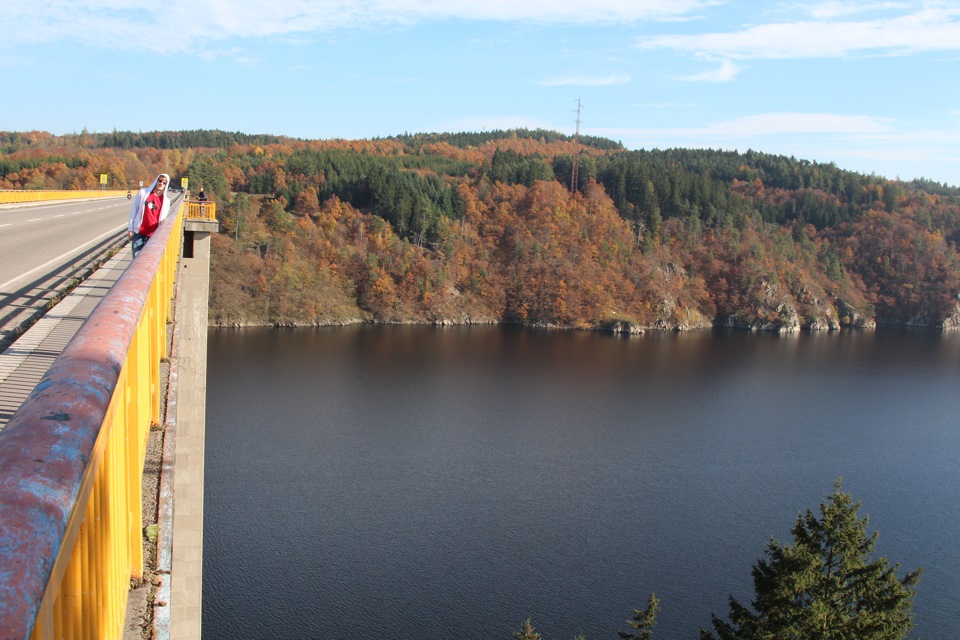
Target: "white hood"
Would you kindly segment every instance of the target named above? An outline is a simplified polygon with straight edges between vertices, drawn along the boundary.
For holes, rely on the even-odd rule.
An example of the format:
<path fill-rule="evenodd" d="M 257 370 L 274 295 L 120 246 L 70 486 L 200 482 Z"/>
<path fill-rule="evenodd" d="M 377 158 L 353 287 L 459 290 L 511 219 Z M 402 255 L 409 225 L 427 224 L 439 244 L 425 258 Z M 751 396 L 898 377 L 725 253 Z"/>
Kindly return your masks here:
<path fill-rule="evenodd" d="M 157 182 L 161 176 L 165 177 L 167 182 L 163 190 L 163 201 L 158 220 L 161 222 L 168 216 L 170 201 L 167 192 L 170 182 L 170 175 L 161 172 L 152 182 L 150 186 L 139 190 L 136 196 L 133 200 L 128 223 L 128 231 L 135 233 L 138 232 L 142 221 L 143 211 L 146 199 L 156 186 Z"/>

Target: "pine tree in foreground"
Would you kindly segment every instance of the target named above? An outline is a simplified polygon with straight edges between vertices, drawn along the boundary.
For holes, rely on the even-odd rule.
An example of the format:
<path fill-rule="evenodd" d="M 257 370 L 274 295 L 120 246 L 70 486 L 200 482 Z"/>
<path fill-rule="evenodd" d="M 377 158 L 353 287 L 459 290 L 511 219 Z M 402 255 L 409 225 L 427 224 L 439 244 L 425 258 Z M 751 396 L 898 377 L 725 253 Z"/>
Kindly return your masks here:
<path fill-rule="evenodd" d="M 541 640 L 541 635 L 533 628 L 530 617 L 522 625 L 520 630 L 513 633 L 515 640 Z"/>
<path fill-rule="evenodd" d="M 627 621 L 627 625 L 637 632 L 617 630 L 618 636 L 624 640 L 650 640 L 651 636 L 652 630 L 656 622 L 656 616 L 660 608 L 659 600 L 653 592 L 649 597 L 647 607 L 642 610 L 634 610 L 634 615 L 632 619 Z"/>
<path fill-rule="evenodd" d="M 814 638 L 821 640 L 903 640 L 913 628 L 912 605 L 922 568 L 898 578 L 899 564 L 890 566 L 886 558 L 871 559 L 878 533 L 867 534 L 868 518 L 857 516 L 861 505 L 841 490 L 841 481 L 837 480 L 832 494 L 820 505 L 819 518 L 809 510 L 799 516 L 792 530 L 794 545 L 788 546 L 771 539 L 766 550 L 768 558 L 759 560 L 753 568 L 755 598 L 752 611 L 730 596 L 730 623 L 711 616 L 715 633 L 701 629 L 701 640 L 794 640 Z"/>

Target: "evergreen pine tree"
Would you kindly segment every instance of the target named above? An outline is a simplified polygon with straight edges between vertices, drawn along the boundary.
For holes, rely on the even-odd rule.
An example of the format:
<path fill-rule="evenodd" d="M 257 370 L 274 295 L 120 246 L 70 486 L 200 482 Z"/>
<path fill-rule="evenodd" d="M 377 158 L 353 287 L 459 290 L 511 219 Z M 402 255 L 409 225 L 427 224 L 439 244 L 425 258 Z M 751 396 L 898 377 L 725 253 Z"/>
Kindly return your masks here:
<path fill-rule="evenodd" d="M 922 569 L 907 573 L 902 579 L 897 576 L 900 564 L 890 566 L 886 558 L 871 559 L 878 533 L 867 534 L 868 519 L 857 516 L 861 504 L 842 491 L 839 479 L 831 495 L 820 505 L 819 518 L 809 510 L 799 516 L 792 530 L 794 546 L 783 545 L 772 539 L 767 546 L 767 559 L 758 561 L 753 570 L 755 597 L 752 611 L 730 596 L 730 623 L 711 616 L 715 634 L 701 629 L 701 640 L 792 640 L 814 638 L 821 640 L 903 640 L 913 628 L 912 604 Z"/>
<path fill-rule="evenodd" d="M 520 630 L 513 633 L 515 640 L 541 640 L 541 635 L 533 628 L 530 617 L 523 624 Z"/>
<path fill-rule="evenodd" d="M 651 593 L 648 600 L 647 607 L 642 610 L 634 610 L 634 615 L 632 619 L 627 621 L 627 625 L 636 631 L 617 631 L 619 637 L 625 640 L 650 640 L 652 630 L 656 622 L 655 618 L 660 608 L 659 600 L 654 593 Z"/>

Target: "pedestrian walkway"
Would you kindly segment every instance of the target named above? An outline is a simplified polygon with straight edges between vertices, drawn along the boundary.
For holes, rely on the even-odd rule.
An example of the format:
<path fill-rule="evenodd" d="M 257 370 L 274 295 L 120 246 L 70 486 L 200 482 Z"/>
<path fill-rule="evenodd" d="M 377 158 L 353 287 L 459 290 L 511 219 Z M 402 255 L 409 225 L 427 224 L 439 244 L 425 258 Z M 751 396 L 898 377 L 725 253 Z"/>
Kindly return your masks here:
<path fill-rule="evenodd" d="M 103 298 L 131 262 L 130 251 L 121 249 L 117 254 L 70 293 L 5 350 L 0 355 L 0 431 L 6 425 L 19 407 L 29 396 L 37 384 L 98 303 Z"/>

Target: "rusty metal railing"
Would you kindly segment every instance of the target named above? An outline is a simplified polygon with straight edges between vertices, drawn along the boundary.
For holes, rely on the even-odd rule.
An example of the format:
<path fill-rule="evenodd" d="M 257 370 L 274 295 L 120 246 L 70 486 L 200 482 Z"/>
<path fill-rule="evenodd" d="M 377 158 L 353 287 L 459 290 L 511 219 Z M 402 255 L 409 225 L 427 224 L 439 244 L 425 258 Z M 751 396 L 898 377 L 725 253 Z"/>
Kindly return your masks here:
<path fill-rule="evenodd" d="M 68 200 L 123 196 L 127 190 L 0 190 L 0 204 L 14 203 Z"/>
<path fill-rule="evenodd" d="M 122 638 L 129 582 L 143 576 L 142 533 L 142 475 L 150 424 L 160 421 L 160 361 L 166 354 L 166 330 L 182 236 L 183 206 L 158 227 L 157 232 L 107 294 L 0 434 L 0 639 L 55 639 Z"/>

